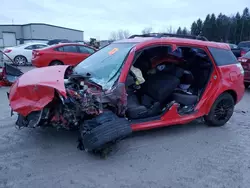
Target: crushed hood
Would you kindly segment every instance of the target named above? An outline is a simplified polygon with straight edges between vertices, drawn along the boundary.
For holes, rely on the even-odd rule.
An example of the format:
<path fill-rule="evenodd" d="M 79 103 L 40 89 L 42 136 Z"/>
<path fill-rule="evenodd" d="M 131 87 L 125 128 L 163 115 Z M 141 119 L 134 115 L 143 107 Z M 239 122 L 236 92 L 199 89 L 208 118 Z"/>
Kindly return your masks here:
<path fill-rule="evenodd" d="M 38 111 L 44 108 L 47 104 L 53 100 L 55 90 L 59 92 L 62 95 L 66 97 L 66 91 L 64 83 L 64 77 L 66 69 L 70 66 L 63 65 L 58 66 L 53 66 L 41 68 L 36 68 L 25 73 L 14 83 L 10 89 L 9 94 L 9 102 L 12 110 L 24 116 L 26 116 L 33 111 Z"/>

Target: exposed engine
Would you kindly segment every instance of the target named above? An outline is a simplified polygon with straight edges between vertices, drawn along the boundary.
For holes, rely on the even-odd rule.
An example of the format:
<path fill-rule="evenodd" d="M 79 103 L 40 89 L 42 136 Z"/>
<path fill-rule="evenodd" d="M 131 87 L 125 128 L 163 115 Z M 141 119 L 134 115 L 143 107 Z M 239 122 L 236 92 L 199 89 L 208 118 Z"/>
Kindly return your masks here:
<path fill-rule="evenodd" d="M 67 129 L 72 129 L 79 128 L 79 123 L 84 120 L 91 118 L 98 115 L 102 112 L 102 103 L 101 99 L 102 91 L 101 87 L 93 83 L 77 78 L 73 78 L 69 79 L 65 79 L 65 83 L 67 98 L 62 97 L 61 95 L 57 95 L 61 102 L 57 101 L 53 101 L 49 106 L 49 114 L 50 114 L 48 119 L 53 126 L 66 128 Z"/>

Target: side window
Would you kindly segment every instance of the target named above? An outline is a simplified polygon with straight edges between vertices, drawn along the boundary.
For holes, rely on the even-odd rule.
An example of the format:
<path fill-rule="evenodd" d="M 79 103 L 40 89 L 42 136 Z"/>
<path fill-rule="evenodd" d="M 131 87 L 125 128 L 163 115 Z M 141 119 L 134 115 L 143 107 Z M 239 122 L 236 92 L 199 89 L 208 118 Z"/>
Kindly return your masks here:
<path fill-rule="evenodd" d="M 77 53 L 78 51 L 76 46 L 68 45 L 64 46 L 63 47 L 63 51 L 66 52 Z"/>
<path fill-rule="evenodd" d="M 64 51 L 64 48 L 63 47 L 59 47 L 54 49 L 57 51 L 62 52 Z"/>
<path fill-rule="evenodd" d="M 95 52 L 94 50 L 85 46 L 78 46 L 80 51 L 80 53 L 89 54 L 91 54 Z"/>
<path fill-rule="evenodd" d="M 31 50 L 36 49 L 36 45 L 31 45 L 29 46 L 28 46 L 24 49 Z"/>
<path fill-rule="evenodd" d="M 236 64 L 238 63 L 237 59 L 234 54 L 233 54 L 231 50 L 222 49 L 211 47 L 209 47 L 209 49 L 215 61 L 215 62 L 218 66 L 222 66 L 227 65 Z"/>
<path fill-rule="evenodd" d="M 38 44 L 37 46 L 36 44 L 36 49 L 40 49 L 48 46 L 46 45 Z"/>

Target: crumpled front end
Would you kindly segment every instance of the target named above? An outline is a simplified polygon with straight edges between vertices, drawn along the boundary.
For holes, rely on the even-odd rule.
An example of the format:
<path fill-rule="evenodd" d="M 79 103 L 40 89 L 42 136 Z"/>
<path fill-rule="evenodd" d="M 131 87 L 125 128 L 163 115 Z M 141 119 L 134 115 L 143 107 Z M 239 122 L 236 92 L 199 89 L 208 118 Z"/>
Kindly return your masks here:
<path fill-rule="evenodd" d="M 56 66 L 52 67 L 49 67 L 31 70 L 22 75 L 12 86 L 9 91 L 9 102 L 12 110 L 23 116 L 26 116 L 32 112 L 42 110 L 47 104 L 53 100 L 55 93 L 55 91 L 59 93 L 63 96 L 66 96 L 66 92 L 64 84 L 64 80 L 65 72 L 68 66 Z"/>
<path fill-rule="evenodd" d="M 69 129 L 78 129 L 81 123 L 87 119 L 91 119 L 103 113 L 104 110 L 110 110 L 119 116 L 124 116 L 126 109 L 126 99 L 127 99 L 125 87 L 123 83 L 119 83 L 111 90 L 107 91 L 103 91 L 101 86 L 91 81 L 90 78 L 79 75 L 64 74 L 69 71 L 68 66 L 55 66 L 36 69 L 30 71 L 21 76 L 12 86 L 9 93 L 9 98 L 11 109 L 19 115 L 16 124 L 20 127 L 52 126 L 59 128 Z"/>

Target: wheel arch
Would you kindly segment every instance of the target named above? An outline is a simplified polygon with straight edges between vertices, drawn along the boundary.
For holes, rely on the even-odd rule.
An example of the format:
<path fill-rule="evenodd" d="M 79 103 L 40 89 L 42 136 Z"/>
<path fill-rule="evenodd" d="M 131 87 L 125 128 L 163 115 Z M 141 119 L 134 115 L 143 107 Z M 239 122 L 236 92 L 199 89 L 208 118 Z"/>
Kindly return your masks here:
<path fill-rule="evenodd" d="M 56 62 L 60 62 L 64 65 L 63 61 L 62 61 L 58 59 L 52 59 L 54 60 L 50 61 L 49 65 L 53 64 L 51 63 L 58 61 Z"/>
<path fill-rule="evenodd" d="M 235 105 L 237 102 L 237 93 L 233 90 L 227 90 L 225 91 L 221 94 L 228 93 L 233 97 Z"/>
<path fill-rule="evenodd" d="M 205 112 L 206 116 L 210 111 L 213 105 L 217 98 L 226 93 L 228 93 L 233 97 L 234 103 L 235 105 L 237 102 L 238 97 L 236 92 L 237 91 L 235 91 L 231 89 L 226 89 L 228 90 L 224 90 L 224 91 L 217 94 L 212 97 L 206 105 L 207 106 L 206 110 L 206 114 Z"/>
<path fill-rule="evenodd" d="M 13 59 L 14 61 L 16 57 L 20 56 L 25 58 L 26 60 L 27 61 L 28 61 L 27 57 L 23 55 L 20 54 L 16 55 L 15 55 Z"/>

